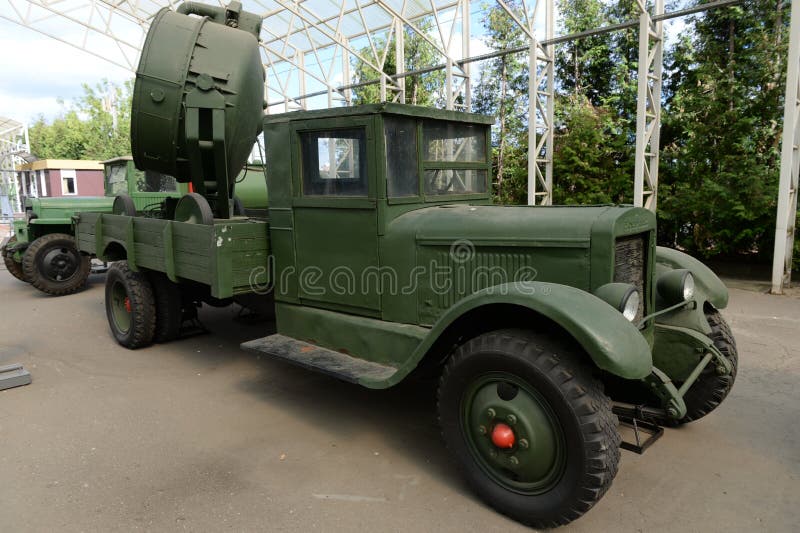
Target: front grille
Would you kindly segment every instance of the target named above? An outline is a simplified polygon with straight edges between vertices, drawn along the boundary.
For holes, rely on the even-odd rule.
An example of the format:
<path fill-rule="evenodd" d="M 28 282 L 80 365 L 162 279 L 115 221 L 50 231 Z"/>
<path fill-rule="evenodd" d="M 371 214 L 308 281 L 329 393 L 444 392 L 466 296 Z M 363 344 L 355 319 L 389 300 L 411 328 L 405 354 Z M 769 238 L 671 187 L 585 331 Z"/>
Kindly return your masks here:
<path fill-rule="evenodd" d="M 638 322 L 644 315 L 646 292 L 647 245 L 647 233 L 617 238 L 615 246 L 615 258 L 614 281 L 633 285 L 638 289 L 640 296 L 640 304 L 634 322 Z"/>

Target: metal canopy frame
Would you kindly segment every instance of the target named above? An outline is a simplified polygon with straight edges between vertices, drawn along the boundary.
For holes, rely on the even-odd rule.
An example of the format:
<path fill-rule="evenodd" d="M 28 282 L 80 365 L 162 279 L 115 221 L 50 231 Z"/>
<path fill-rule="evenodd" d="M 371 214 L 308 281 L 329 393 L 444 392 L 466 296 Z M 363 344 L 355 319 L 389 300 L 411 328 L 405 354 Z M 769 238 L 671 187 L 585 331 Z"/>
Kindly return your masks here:
<path fill-rule="evenodd" d="M 554 38 L 554 0 L 496 0 L 496 5 L 505 10 L 528 40 L 525 46 L 472 57 L 470 47 L 472 9 L 479 3 L 475 0 L 242 0 L 244 9 L 262 15 L 262 58 L 266 71 L 265 96 L 270 112 L 352 104 L 352 88 L 377 84 L 381 100 L 406 102 L 406 77 L 444 70 L 445 80 L 442 98 L 446 108 L 471 108 L 471 63 L 514 53 L 528 53 L 530 103 L 528 204 L 551 205 L 553 185 L 554 44 L 632 27 L 639 27 L 639 55 L 636 150 L 633 182 L 634 204 L 656 211 L 657 199 L 663 53 L 663 20 L 738 4 L 743 0 L 717 0 L 672 13 L 664 13 L 664 0 L 637 0 L 636 20 Z M 133 72 L 150 22 L 159 9 L 181 3 L 173 0 L 0 0 L 0 17 L 73 46 Z M 797 204 L 798 166 L 800 162 L 800 1 L 792 2 L 786 95 L 773 272 L 773 292 L 779 293 L 790 278 Z M 436 51 L 436 62 L 409 71 L 405 68 L 404 43 L 406 33 L 420 36 Z M 351 83 L 351 63 L 357 60 L 375 72 L 372 79 Z M 397 68 L 391 75 L 386 68 L 391 53 Z M 64 31 L 63 21 L 69 22 L 70 31 Z M 211 0 L 223 5 L 226 0 Z"/>
<path fill-rule="evenodd" d="M 28 130 L 27 125 L 6 117 L 0 117 L 0 206 L 2 210 L 0 214 L 0 219 L 10 219 L 13 213 L 7 213 L 6 208 L 11 207 L 16 213 L 22 210 L 21 201 L 16 178 L 16 166 L 25 162 L 22 155 L 27 155 L 29 148 Z M 10 203 L 13 198 L 13 207 Z M 5 205 L 4 199 L 9 203 Z"/>

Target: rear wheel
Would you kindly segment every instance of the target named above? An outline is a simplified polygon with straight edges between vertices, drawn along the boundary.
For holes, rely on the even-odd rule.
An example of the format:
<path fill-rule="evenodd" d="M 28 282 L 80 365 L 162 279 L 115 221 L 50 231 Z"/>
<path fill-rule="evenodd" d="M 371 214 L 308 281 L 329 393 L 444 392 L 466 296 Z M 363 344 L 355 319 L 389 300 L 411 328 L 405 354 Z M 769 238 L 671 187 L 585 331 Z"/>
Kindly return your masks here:
<path fill-rule="evenodd" d="M 9 249 L 17 243 L 16 237 L 12 236 L 8 241 L 2 251 L 2 256 L 6 269 L 16 278 L 27 283 L 29 281 L 26 277 L 21 263 L 16 261 L 13 257 L 13 252 Z"/>
<path fill-rule="evenodd" d="M 171 341 L 178 337 L 183 321 L 183 304 L 181 292 L 179 285 L 171 281 L 165 274 L 158 272 L 151 272 L 148 276 L 153 288 L 156 316 L 155 331 L 153 341 L 159 343 Z"/>
<path fill-rule="evenodd" d="M 119 344 L 128 348 L 133 349 L 149 345 L 153 341 L 156 325 L 156 311 L 154 295 L 151 283 L 143 273 L 131 270 L 126 260 L 113 263 L 107 274 L 105 290 L 105 304 L 108 322 L 113 335 Z"/>
<path fill-rule="evenodd" d="M 25 276 L 34 287 L 46 293 L 57 296 L 73 293 L 83 288 L 91 271 L 91 261 L 89 257 L 81 254 L 76 247 L 74 239 L 71 235 L 56 233 L 41 236 L 30 244 L 23 255 L 22 267 Z"/>
<path fill-rule="evenodd" d="M 582 363 L 580 349 L 571 343 L 536 335 L 523 330 L 503 330 L 482 335 L 461 346 L 447 363 L 440 382 L 438 408 L 444 439 L 456 457 L 468 481 L 480 496 L 501 512 L 525 524 L 539 528 L 547 528 L 568 523 L 589 510 L 606 492 L 617 472 L 620 440 L 610 401 Z"/>

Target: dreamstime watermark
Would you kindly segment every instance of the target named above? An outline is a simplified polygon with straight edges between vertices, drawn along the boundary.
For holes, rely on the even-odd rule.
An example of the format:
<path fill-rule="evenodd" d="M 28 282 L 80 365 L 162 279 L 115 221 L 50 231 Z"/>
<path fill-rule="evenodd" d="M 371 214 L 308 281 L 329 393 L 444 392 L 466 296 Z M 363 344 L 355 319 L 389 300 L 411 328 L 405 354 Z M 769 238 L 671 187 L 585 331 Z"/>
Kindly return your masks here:
<path fill-rule="evenodd" d="M 356 269 L 346 265 L 324 268 L 317 265 L 308 265 L 299 269 L 293 265 L 278 267 L 274 256 L 270 255 L 267 264 L 253 268 L 249 276 L 249 285 L 253 293 L 264 295 L 278 289 L 279 294 L 287 294 L 296 285 L 302 294 L 314 297 L 334 296 L 339 297 L 374 294 L 391 295 L 411 295 L 423 291 L 439 296 L 453 293 L 465 295 L 488 287 L 496 287 L 502 294 L 510 289 L 510 284 L 515 284 L 516 292 L 533 293 L 537 291 L 533 285 L 524 283 L 534 281 L 539 273 L 534 267 L 526 265 L 520 266 L 511 271 L 488 260 L 482 262 L 474 244 L 468 240 L 457 240 L 451 244 L 448 255 L 431 259 L 424 264 L 400 271 L 396 267 L 384 266 L 370 266 Z"/>

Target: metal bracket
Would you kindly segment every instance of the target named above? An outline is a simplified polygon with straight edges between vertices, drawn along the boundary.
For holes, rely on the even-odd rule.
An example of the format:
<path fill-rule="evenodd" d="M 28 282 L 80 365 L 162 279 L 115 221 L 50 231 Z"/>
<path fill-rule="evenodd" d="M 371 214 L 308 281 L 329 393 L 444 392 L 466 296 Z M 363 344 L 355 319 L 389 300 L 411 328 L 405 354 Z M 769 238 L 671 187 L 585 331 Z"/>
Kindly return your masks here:
<path fill-rule="evenodd" d="M 669 417 L 677 420 L 682 418 L 686 415 L 687 409 L 682 396 L 669 377 L 663 372 L 654 366 L 651 373 L 642 380 L 651 388 L 653 393 L 659 398 L 666 413 Z"/>
<path fill-rule="evenodd" d="M 619 444 L 621 448 L 641 455 L 654 443 L 662 436 L 664 432 L 663 428 L 655 424 L 641 420 L 636 418 L 618 414 L 618 419 L 621 425 L 628 427 L 633 429 L 636 442 L 634 443 L 623 441 Z M 646 434 L 646 438 L 642 439 L 639 435 L 642 433 Z"/>

